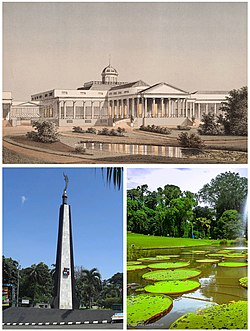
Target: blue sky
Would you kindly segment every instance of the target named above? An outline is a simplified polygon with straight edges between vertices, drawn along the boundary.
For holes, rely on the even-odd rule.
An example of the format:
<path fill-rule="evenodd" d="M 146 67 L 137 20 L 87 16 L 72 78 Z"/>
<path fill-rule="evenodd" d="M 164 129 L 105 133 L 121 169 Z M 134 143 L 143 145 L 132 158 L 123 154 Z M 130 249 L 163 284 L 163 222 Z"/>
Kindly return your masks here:
<path fill-rule="evenodd" d="M 59 209 L 62 199 L 64 184 L 63 171 L 69 176 L 69 185 L 67 190 L 68 202 L 71 206 L 72 225 L 75 266 L 82 266 L 88 269 L 97 267 L 101 273 L 103 279 L 107 279 L 117 272 L 123 272 L 123 256 L 122 247 L 123 237 L 122 233 L 123 227 L 123 207 L 122 194 L 123 190 L 114 189 L 113 185 L 108 186 L 105 179 L 102 175 L 102 170 L 97 168 L 4 168 L 3 173 L 3 255 L 18 260 L 23 268 L 43 261 L 50 267 L 52 263 L 55 263 L 59 214 Z"/>

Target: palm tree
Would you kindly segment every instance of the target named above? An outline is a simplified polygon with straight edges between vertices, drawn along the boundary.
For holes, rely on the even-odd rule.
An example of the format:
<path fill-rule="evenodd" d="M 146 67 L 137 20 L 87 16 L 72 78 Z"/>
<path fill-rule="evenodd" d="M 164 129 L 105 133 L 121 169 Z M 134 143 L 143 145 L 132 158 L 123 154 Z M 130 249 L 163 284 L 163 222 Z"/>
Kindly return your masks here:
<path fill-rule="evenodd" d="M 83 294 L 85 294 L 88 301 L 88 306 L 91 310 L 93 300 L 96 295 L 101 289 L 101 275 L 98 270 L 97 268 L 93 268 L 90 270 L 86 269 L 82 269 L 81 272 L 80 280 L 83 286 Z"/>
<path fill-rule="evenodd" d="M 122 181 L 123 169 L 122 167 L 108 167 L 106 168 L 102 168 L 102 172 L 104 172 L 104 169 L 106 169 L 106 179 L 108 184 L 110 184 L 112 181 L 115 188 L 117 187 L 119 191 L 120 190 Z"/>

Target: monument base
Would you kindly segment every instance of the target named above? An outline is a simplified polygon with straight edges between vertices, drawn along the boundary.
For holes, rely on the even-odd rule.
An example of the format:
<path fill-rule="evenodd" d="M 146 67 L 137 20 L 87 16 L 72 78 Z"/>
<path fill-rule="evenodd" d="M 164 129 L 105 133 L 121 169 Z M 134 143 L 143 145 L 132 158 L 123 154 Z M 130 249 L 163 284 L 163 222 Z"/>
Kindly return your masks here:
<path fill-rule="evenodd" d="M 12 307 L 3 311 L 3 326 L 7 326 L 44 325 L 50 326 L 57 325 L 70 325 L 85 324 L 91 326 L 91 324 L 111 324 L 112 320 L 112 316 L 118 311 L 110 310 L 78 310 L 56 309 L 36 308 Z M 122 329 L 122 322 L 121 324 L 120 324 Z"/>

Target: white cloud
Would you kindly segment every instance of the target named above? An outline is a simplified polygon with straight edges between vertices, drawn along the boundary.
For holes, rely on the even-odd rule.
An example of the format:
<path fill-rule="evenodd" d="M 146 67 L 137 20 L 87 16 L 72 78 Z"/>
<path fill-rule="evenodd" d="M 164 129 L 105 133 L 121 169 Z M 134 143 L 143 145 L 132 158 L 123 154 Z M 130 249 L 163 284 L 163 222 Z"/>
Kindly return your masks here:
<path fill-rule="evenodd" d="M 128 180 L 127 185 L 128 189 L 134 188 L 140 185 L 147 184 L 151 191 L 168 184 L 176 185 L 180 187 L 182 191 L 188 190 L 196 194 L 204 185 L 208 183 L 219 174 L 228 171 L 239 173 L 242 177 L 243 176 L 247 177 L 247 168 L 211 167 L 208 168 L 204 167 L 194 167 L 192 168 L 151 168 L 149 172 L 147 168 L 146 171 L 142 168 L 132 169 L 128 169 Z"/>
<path fill-rule="evenodd" d="M 22 197 L 21 195 L 21 200 L 22 206 L 27 200 L 27 199 L 24 195 Z"/>

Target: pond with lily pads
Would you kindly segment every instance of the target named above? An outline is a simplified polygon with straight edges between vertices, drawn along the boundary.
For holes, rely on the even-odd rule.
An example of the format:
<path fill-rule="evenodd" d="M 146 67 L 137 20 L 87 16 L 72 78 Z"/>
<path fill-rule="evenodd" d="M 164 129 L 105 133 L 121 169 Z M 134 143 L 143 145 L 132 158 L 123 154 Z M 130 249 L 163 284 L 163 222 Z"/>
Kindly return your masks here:
<path fill-rule="evenodd" d="M 204 320 L 210 321 L 210 328 L 217 328 L 221 327 L 232 329 L 238 328 L 247 329 L 247 307 L 247 279 L 247 247 L 234 247 L 202 246 L 196 247 L 139 250 L 136 258 L 128 262 L 127 273 L 128 293 L 127 316 L 129 328 L 168 329 L 182 329 L 189 328 L 206 329 Z"/>

